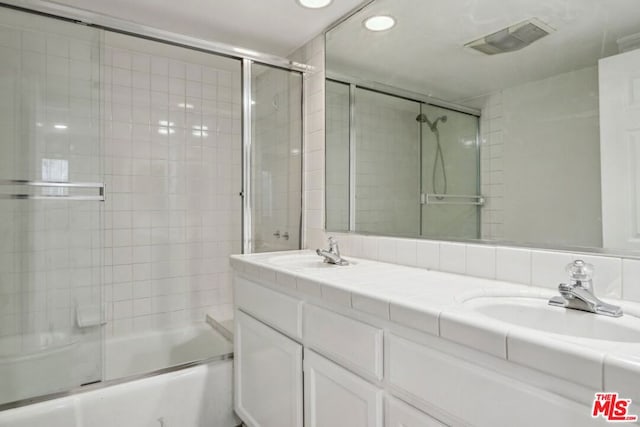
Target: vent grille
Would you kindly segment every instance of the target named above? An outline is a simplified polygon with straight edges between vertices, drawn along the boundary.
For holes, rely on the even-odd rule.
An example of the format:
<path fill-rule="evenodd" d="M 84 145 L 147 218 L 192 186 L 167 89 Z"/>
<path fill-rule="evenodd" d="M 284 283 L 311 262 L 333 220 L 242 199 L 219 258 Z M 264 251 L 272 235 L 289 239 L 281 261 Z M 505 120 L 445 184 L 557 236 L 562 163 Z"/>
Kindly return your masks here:
<path fill-rule="evenodd" d="M 479 51 L 485 54 L 490 55 L 515 51 L 519 50 L 544 37 L 550 34 L 554 29 L 536 18 L 535 18 L 516 24 L 465 44 L 465 46 Z"/>

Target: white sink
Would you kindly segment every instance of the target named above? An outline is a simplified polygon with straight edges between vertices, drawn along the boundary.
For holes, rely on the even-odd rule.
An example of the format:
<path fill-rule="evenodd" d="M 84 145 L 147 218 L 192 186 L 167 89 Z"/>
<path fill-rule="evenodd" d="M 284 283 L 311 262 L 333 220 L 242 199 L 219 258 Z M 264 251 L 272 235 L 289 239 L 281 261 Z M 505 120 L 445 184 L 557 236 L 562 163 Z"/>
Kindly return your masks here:
<path fill-rule="evenodd" d="M 548 300 L 539 298 L 515 297 L 477 297 L 466 301 L 464 305 L 478 313 L 496 320 L 514 325 L 551 333 L 597 340 L 633 343 L 640 343 L 640 318 L 626 313 L 622 317 L 616 318 L 548 305 Z"/>
<path fill-rule="evenodd" d="M 294 269 L 327 269 L 331 268 L 336 269 L 342 269 L 354 265 L 353 261 L 349 260 L 350 265 L 344 266 L 339 266 L 323 262 L 323 258 L 316 254 L 295 254 L 293 255 L 277 255 L 268 259 L 268 263 L 276 266 Z"/>

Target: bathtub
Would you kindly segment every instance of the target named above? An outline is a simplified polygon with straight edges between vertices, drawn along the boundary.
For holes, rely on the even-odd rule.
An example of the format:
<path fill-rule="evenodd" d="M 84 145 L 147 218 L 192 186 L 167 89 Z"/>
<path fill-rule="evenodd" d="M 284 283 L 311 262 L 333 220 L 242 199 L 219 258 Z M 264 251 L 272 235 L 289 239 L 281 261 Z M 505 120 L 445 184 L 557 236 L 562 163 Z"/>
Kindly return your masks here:
<path fill-rule="evenodd" d="M 75 389 L 58 397 L 0 412 L 0 427 L 123 427 L 155 426 L 162 427 L 198 427 L 202 426 L 233 427 L 239 424 L 233 413 L 232 392 L 232 363 L 231 344 L 221 335 L 206 324 L 107 341 L 105 345 L 105 381 Z M 191 363 L 194 359 L 201 362 Z"/>
<path fill-rule="evenodd" d="M 168 330 L 148 332 L 136 335 L 129 335 L 122 338 L 107 339 L 105 346 L 105 365 L 104 376 L 105 380 L 109 380 L 136 375 L 187 363 L 196 360 L 206 360 L 212 356 L 233 353 L 233 347 L 231 343 L 206 323 Z"/>
<path fill-rule="evenodd" d="M 48 394 L 59 390 L 63 388 L 68 389 L 83 382 L 75 382 L 78 376 L 74 370 L 74 356 L 78 351 L 78 342 L 67 335 L 60 333 L 42 333 L 22 336 L 3 337 L 0 343 L 0 388 L 0 402 L 20 400 L 36 394 Z"/>

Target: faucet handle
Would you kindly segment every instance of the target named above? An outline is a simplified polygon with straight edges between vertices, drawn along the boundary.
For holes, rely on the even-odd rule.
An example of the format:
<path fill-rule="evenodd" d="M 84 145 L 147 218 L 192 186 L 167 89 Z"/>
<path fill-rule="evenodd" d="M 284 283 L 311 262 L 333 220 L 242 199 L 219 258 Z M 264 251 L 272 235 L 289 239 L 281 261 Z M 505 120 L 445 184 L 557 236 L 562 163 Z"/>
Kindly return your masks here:
<path fill-rule="evenodd" d="M 570 275 L 571 279 L 582 280 L 590 280 L 593 274 L 594 266 L 585 262 L 582 260 L 578 259 L 567 265 L 565 269 Z"/>
<path fill-rule="evenodd" d="M 583 261 L 578 259 L 571 263 L 567 265 L 565 269 L 569 274 L 572 284 L 579 284 L 584 287 L 591 290 L 592 286 L 592 278 L 594 270 L 594 266 Z"/>
<path fill-rule="evenodd" d="M 333 236 L 329 236 L 331 237 L 328 237 L 329 249 L 330 252 L 333 252 L 340 256 L 339 245 L 338 247 L 338 242 Z"/>

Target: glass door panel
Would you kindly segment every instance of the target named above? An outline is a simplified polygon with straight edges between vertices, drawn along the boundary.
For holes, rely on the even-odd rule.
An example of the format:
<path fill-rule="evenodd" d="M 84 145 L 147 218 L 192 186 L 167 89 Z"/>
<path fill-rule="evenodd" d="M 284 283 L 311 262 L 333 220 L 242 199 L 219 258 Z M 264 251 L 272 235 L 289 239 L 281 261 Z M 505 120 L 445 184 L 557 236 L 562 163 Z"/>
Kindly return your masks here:
<path fill-rule="evenodd" d="M 100 117 L 100 30 L 4 8 L 0 12 L 0 106 L 0 220 L 0 404 L 65 390 L 102 379 L 102 230 L 103 186 Z"/>
<path fill-rule="evenodd" d="M 479 155 L 477 142 L 478 128 L 478 117 L 430 105 L 423 104 L 419 118 L 422 125 L 422 224 L 421 235 L 433 238 L 479 239 L 479 211 L 478 198 L 469 197 L 479 195 Z"/>
<path fill-rule="evenodd" d="M 355 141 L 350 142 L 355 145 L 355 176 L 356 183 L 354 205 L 350 208 L 355 210 L 355 231 L 382 234 L 413 236 L 418 235 L 420 227 L 420 127 L 416 119 L 420 112 L 420 103 L 364 89 L 357 88 L 355 98 L 355 118 L 356 134 Z"/>
<path fill-rule="evenodd" d="M 252 252 L 263 252 L 300 249 L 301 245 L 302 155 L 302 74 L 258 64 L 252 64 L 252 119 L 251 186 L 253 190 L 252 199 Z"/>

